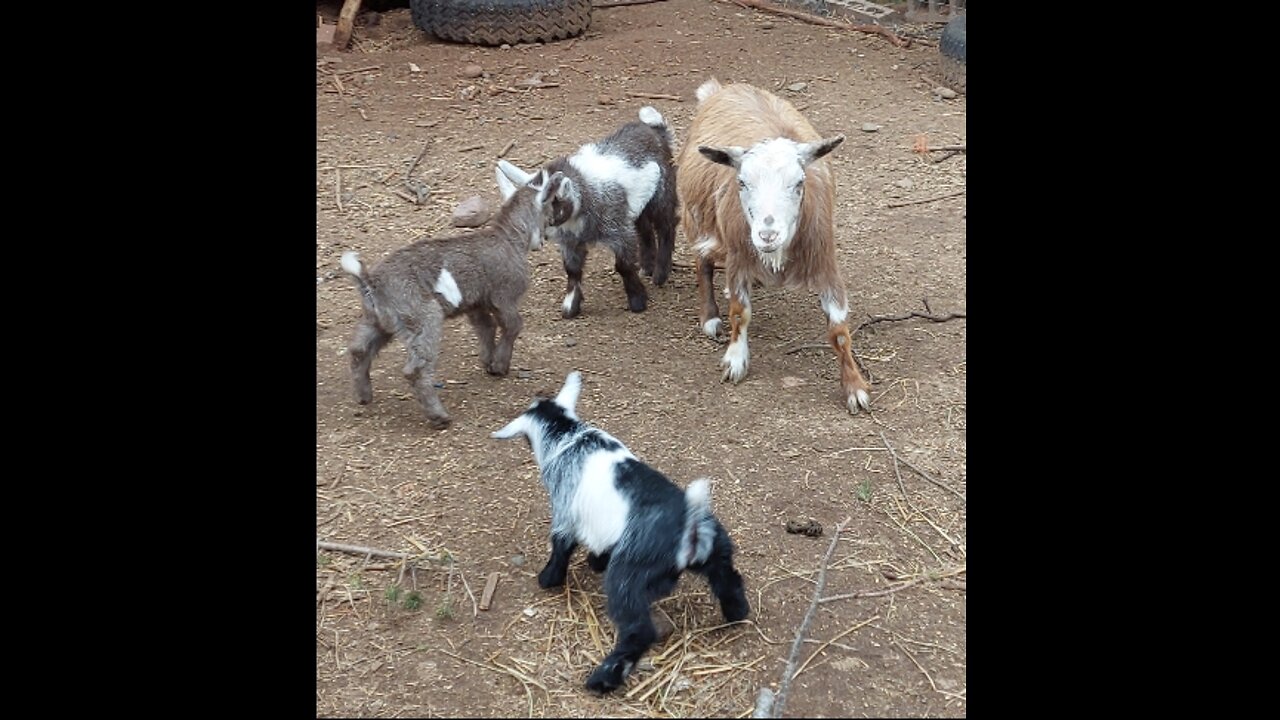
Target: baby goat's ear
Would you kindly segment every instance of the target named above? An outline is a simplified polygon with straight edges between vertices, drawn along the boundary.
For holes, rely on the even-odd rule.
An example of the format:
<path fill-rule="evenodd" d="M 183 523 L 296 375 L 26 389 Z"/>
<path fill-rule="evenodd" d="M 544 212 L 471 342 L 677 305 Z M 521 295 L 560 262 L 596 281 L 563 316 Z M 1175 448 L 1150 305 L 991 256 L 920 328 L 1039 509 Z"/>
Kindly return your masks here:
<path fill-rule="evenodd" d="M 495 174 L 499 188 L 505 200 L 510 198 L 515 192 L 518 186 L 526 184 L 533 176 L 505 160 L 499 160 Z"/>
<path fill-rule="evenodd" d="M 527 435 L 528 420 L 525 414 L 521 414 L 505 426 L 498 430 L 491 433 L 491 438 L 502 439 L 507 439 L 521 435 Z"/>
<path fill-rule="evenodd" d="M 581 388 L 581 373 L 577 371 L 571 371 L 567 377 L 564 385 L 555 399 L 555 402 L 563 408 L 572 416 L 576 417 L 575 409 Z"/>

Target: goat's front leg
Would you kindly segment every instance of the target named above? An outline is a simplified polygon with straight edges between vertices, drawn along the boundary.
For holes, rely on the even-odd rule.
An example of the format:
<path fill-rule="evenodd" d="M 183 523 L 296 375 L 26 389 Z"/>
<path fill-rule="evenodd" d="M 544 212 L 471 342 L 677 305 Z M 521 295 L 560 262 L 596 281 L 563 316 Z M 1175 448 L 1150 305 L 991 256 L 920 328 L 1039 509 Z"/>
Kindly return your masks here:
<path fill-rule="evenodd" d="M 487 369 L 491 375 L 504 376 L 508 374 L 513 351 L 514 343 L 522 330 L 524 324 L 518 310 L 518 299 L 512 299 L 496 308 L 493 313 L 503 333 L 497 343 Z"/>
<path fill-rule="evenodd" d="M 730 344 L 721 362 L 725 370 L 722 380 L 729 380 L 736 384 L 746 376 L 749 366 L 749 352 L 747 336 L 747 329 L 751 318 L 749 281 L 737 282 L 728 277 L 727 282 L 730 289 Z"/>
<path fill-rule="evenodd" d="M 851 335 L 846 321 L 848 310 L 846 295 L 843 287 L 838 286 L 821 294 L 821 305 L 828 318 L 828 340 L 841 366 L 841 385 L 846 397 L 846 404 L 850 414 L 857 414 L 859 408 L 869 411 L 869 394 L 870 386 L 861 373 L 853 357 Z"/>
<path fill-rule="evenodd" d="M 564 266 L 567 277 L 566 295 L 562 303 L 562 316 L 566 319 L 574 318 L 580 314 L 583 297 L 583 293 L 581 285 L 583 269 L 586 261 L 587 251 L 585 244 L 578 243 L 571 247 L 561 246 Z"/>
<path fill-rule="evenodd" d="M 552 549 L 550 559 L 537 578 L 541 588 L 547 589 L 564 585 L 571 556 L 578 543 L 572 536 L 558 534 L 553 532 L 551 536 Z"/>
<path fill-rule="evenodd" d="M 697 291 L 701 306 L 699 318 L 701 330 L 709 337 L 718 342 L 723 342 L 721 334 L 721 320 L 715 296 L 714 279 L 715 263 L 713 258 L 699 254 L 696 259 Z"/>

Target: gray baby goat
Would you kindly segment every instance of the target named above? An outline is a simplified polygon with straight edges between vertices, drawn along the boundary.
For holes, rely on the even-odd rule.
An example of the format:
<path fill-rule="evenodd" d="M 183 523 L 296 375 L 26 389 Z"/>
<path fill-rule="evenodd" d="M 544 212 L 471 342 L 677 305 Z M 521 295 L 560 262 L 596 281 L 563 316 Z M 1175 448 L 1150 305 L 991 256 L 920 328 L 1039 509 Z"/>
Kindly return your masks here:
<path fill-rule="evenodd" d="M 356 401 L 366 405 L 372 398 L 370 367 L 375 357 L 394 335 L 406 345 L 408 360 L 402 370 L 433 427 L 446 428 L 451 421 L 436 392 L 433 379 L 445 318 L 465 314 L 476 332 L 480 346 L 480 359 L 490 374 L 501 376 L 508 374 L 514 343 L 524 325 L 519 310 L 529 282 L 528 251 L 540 248 L 551 205 L 546 193 L 556 179 L 544 171 L 531 176 L 520 175 L 518 185 L 499 167 L 495 173 L 505 202 L 489 225 L 473 232 L 441 238 L 422 239 L 397 250 L 367 270 L 353 250 L 342 254 L 341 267 L 355 279 L 364 310 L 349 347 Z"/>

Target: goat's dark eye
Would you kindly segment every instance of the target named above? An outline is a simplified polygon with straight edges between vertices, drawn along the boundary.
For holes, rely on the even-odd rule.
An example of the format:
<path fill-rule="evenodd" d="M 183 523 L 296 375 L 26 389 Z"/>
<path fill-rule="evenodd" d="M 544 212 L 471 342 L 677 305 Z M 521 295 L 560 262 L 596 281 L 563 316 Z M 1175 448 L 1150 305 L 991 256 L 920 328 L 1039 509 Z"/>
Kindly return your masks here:
<path fill-rule="evenodd" d="M 745 181 L 744 181 L 740 179 L 738 183 L 740 190 L 746 191 L 747 187 Z"/>

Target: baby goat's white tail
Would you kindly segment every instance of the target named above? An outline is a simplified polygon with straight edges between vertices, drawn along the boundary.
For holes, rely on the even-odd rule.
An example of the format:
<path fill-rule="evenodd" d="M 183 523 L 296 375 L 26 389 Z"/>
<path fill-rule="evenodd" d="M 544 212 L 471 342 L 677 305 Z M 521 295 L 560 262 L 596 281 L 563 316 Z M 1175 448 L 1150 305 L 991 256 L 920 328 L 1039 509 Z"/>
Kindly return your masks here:
<path fill-rule="evenodd" d="M 699 102 L 703 102 L 722 88 L 721 84 L 716 78 L 712 77 L 701 85 L 696 91 L 696 96 Z"/>
<path fill-rule="evenodd" d="M 714 527 L 711 521 L 710 494 L 710 484 L 708 479 L 700 478 L 690 483 L 685 492 L 686 508 L 686 517 L 684 529 L 677 553 L 677 564 L 680 569 L 706 561 L 710 554 L 714 538 Z"/>

